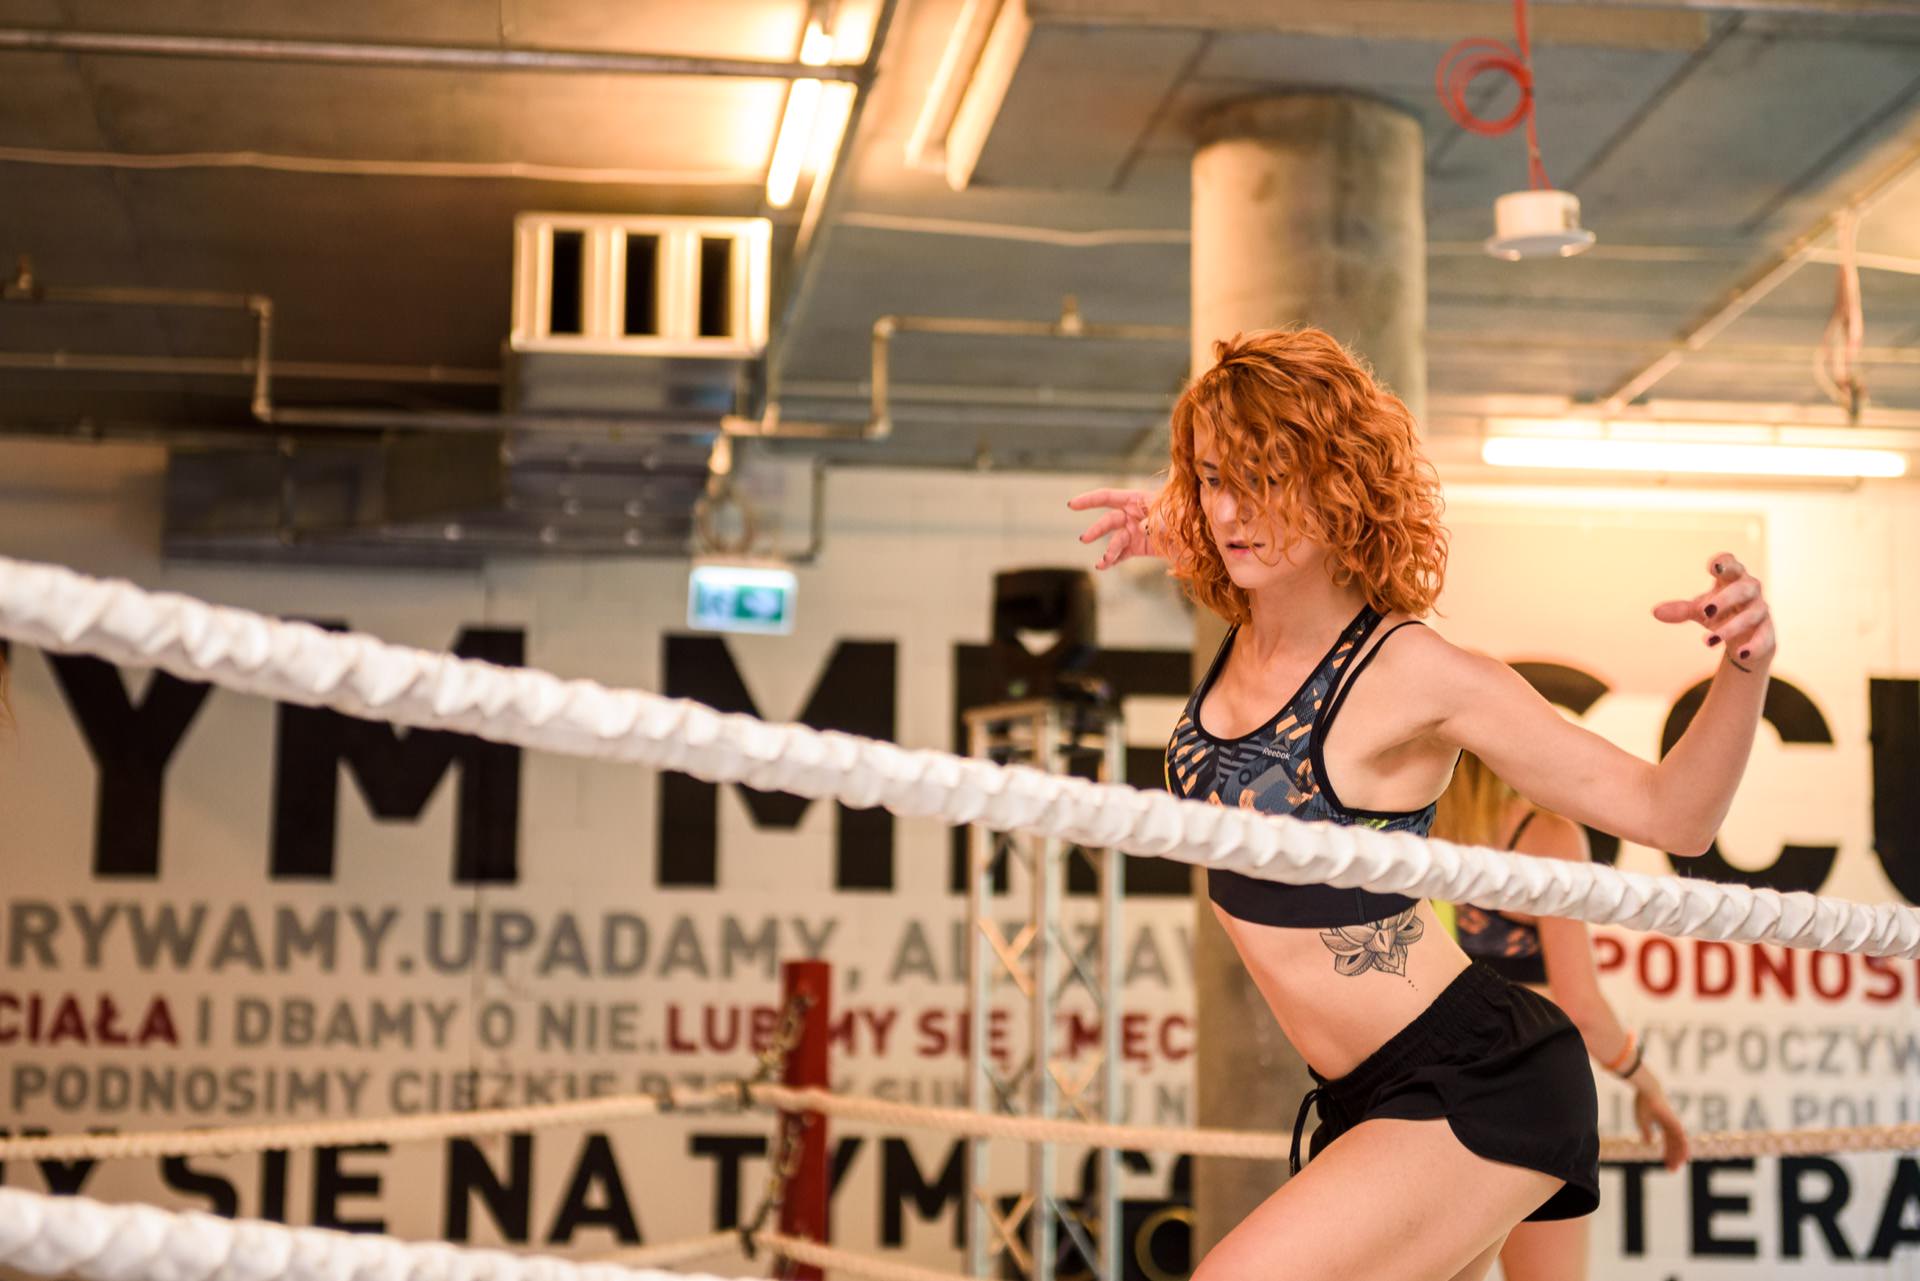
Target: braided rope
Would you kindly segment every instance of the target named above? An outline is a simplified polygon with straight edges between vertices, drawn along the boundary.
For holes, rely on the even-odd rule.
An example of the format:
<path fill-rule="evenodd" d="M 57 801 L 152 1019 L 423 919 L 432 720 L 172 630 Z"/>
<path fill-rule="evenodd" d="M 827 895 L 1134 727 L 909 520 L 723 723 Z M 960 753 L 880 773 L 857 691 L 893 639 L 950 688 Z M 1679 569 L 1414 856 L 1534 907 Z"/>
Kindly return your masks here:
<path fill-rule="evenodd" d="M 760 1233 L 755 1240 L 796 1262 L 881 1281 L 975 1281 L 969 1277 L 855 1253 L 812 1241 L 776 1233 Z"/>
<path fill-rule="evenodd" d="M 696 703 L 382 643 L 361 634 L 340 634 L 46 566 L 0 558 L 0 633 L 54 650 L 82 651 L 260 695 L 413 726 L 449 729 L 530 748 L 652 765 L 702 778 L 999 830 L 1018 830 L 1085 845 L 1239 871 L 1263 879 L 1361 888 L 1710 939 L 1774 942 L 1840 952 L 1920 958 L 1920 910 L 1680 878 L 1620 872 L 1605 865 L 1532 857 L 1344 825 L 1314 824 L 1047 773 L 713 711 Z"/>
<path fill-rule="evenodd" d="M 787 1111 L 815 1111 L 830 1116 L 955 1135 L 1247 1159 L 1284 1159 L 1289 1153 L 1290 1135 L 1272 1132 L 1130 1125 L 980 1112 L 966 1109 L 907 1104 L 874 1098 L 837 1095 L 817 1088 L 759 1086 L 752 1091 L 758 1102 Z"/>
<path fill-rule="evenodd" d="M 1290 1154 L 1291 1135 L 1278 1132 L 1124 1125 L 984 1113 L 833 1094 L 821 1089 L 763 1085 L 752 1090 L 757 1102 L 789 1111 L 816 1111 L 835 1117 L 956 1135 L 1243 1159 L 1282 1160 Z M 1920 1123 L 1819 1129 L 1709 1132 L 1688 1136 L 1694 1157 L 1814 1155 L 1845 1152 L 1920 1151 Z M 1601 1140 L 1603 1161 L 1658 1161 L 1661 1146 L 1626 1135 Z"/>
<path fill-rule="evenodd" d="M 89 1281 L 368 1281 L 722 1281 L 715 1277 L 638 1270 L 603 1262 L 585 1263 L 433 1243 L 405 1243 L 392 1238 L 286 1226 L 253 1220 L 229 1220 L 198 1212 L 174 1213 L 143 1205 L 114 1206 L 83 1198 L 49 1196 L 0 1187 L 0 1265 L 47 1277 L 74 1275 Z"/>
<path fill-rule="evenodd" d="M 729 1083 L 696 1090 L 670 1090 L 664 1094 L 623 1095 L 514 1108 L 275 1125 L 260 1125 L 184 1131 L 154 1131 L 117 1134 L 0 1138 L 0 1161 L 110 1159 L 158 1156 L 224 1155 L 244 1152 L 417 1142 L 450 1137 L 476 1137 L 568 1125 L 585 1125 L 659 1114 L 673 1109 L 702 1107 L 738 1097 L 738 1087 Z"/>
<path fill-rule="evenodd" d="M 837 1118 L 954 1135 L 1241 1159 L 1278 1160 L 1288 1156 L 1292 1136 L 1278 1132 L 1130 1125 L 999 1114 L 899 1102 L 765 1082 L 738 1081 L 661 1096 L 634 1095 L 543 1106 L 409 1117 L 386 1117 L 338 1123 L 235 1127 L 227 1129 L 0 1139 L 0 1160 L 68 1160 L 224 1154 L 375 1142 L 394 1144 L 445 1137 L 477 1136 L 624 1119 L 733 1100 L 744 1090 L 760 1106 L 788 1113 L 815 1112 Z M 1807 1155 L 1843 1152 L 1920 1151 L 1920 1123 L 1819 1129 L 1713 1132 L 1689 1136 L 1697 1157 Z M 1625 1135 L 1602 1140 L 1603 1160 L 1657 1160 L 1660 1146 Z"/>
<path fill-rule="evenodd" d="M 600 1256 L 593 1261 L 634 1269 L 646 1269 L 671 1267 L 689 1260 L 739 1251 L 742 1239 L 736 1230 L 655 1245 L 626 1248 Z"/>
<path fill-rule="evenodd" d="M 1725 1157 L 1773 1157 L 1875 1152 L 1920 1152 L 1920 1123 L 1793 1130 L 1712 1132 L 1688 1135 L 1692 1159 L 1717 1159 Z M 1602 1139 L 1601 1160 L 1637 1163 L 1660 1160 L 1661 1144 L 1623 1136 Z"/>

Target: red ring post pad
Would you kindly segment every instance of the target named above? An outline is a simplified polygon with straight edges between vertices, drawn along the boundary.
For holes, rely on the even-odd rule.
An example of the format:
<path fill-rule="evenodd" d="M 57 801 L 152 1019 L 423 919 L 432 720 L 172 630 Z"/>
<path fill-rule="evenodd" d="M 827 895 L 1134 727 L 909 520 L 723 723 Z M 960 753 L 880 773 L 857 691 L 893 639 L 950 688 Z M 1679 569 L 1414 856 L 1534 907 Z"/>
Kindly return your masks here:
<path fill-rule="evenodd" d="M 781 1113 L 780 1125 L 794 1127 L 787 1132 L 796 1136 L 800 1151 L 779 1212 L 779 1231 L 784 1235 L 828 1244 L 829 1149 L 826 1117 L 819 1113 Z M 826 1088 L 829 1084 L 829 1038 L 831 966 L 823 960 L 784 961 L 782 968 L 783 1009 L 798 1001 L 805 1002 L 798 1039 L 786 1057 L 782 1083 L 793 1088 Z M 797 1281 L 824 1281 L 824 1271 L 816 1266 L 789 1262 L 787 1276 Z"/>

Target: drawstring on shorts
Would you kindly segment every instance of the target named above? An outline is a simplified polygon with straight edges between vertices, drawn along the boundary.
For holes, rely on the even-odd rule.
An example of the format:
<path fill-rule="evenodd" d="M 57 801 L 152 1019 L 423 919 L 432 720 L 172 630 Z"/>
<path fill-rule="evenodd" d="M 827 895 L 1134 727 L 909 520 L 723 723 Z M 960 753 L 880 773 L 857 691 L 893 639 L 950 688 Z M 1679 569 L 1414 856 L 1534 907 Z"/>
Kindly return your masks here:
<path fill-rule="evenodd" d="M 1307 1091 L 1301 1101 L 1294 1124 L 1289 1159 L 1290 1175 L 1298 1175 L 1302 1170 L 1301 1149 L 1302 1139 L 1309 1112 L 1323 1093 L 1322 1087 L 1317 1086 Z"/>

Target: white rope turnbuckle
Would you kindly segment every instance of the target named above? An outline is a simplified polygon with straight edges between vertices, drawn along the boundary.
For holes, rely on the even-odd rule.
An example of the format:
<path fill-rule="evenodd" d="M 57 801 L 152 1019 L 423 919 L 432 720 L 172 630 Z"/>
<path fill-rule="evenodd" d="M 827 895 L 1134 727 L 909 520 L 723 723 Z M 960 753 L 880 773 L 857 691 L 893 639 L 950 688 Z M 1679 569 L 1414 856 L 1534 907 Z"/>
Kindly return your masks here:
<path fill-rule="evenodd" d="M 253 1220 L 229 1220 L 198 1212 L 176 1213 L 141 1205 L 114 1206 L 83 1198 L 49 1196 L 0 1187 L 0 1265 L 44 1277 L 78 1276 L 86 1281 L 424 1281 L 723 1281 L 718 1277 L 632 1269 L 612 1263 L 576 1263 L 548 1256 L 523 1256 L 438 1243 L 406 1243 L 391 1238 L 286 1226 Z"/>
<path fill-rule="evenodd" d="M 1094 847 L 1161 857 L 1292 883 L 1324 883 L 1681 935 L 1920 959 L 1920 912 L 1895 903 L 1873 905 L 1541 858 L 1335 824 L 1313 824 L 1105 784 L 714 711 L 691 702 L 399 646 L 76 574 L 65 569 L 0 558 L 0 633 L 53 650 L 81 651 L 273 698 L 573 755 L 640 762 L 700 778 L 1003 830 L 1017 830 Z"/>

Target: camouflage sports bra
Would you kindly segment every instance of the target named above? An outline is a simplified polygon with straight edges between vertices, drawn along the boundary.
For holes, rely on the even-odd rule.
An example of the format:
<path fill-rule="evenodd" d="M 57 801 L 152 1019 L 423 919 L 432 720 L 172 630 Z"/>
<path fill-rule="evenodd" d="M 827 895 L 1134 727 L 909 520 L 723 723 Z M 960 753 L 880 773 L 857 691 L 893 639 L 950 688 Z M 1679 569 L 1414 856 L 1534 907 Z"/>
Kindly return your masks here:
<path fill-rule="evenodd" d="M 1535 923 L 1515 919 L 1497 911 L 1462 904 L 1455 907 L 1455 933 L 1462 950 L 1475 959 L 1488 965 L 1511 982 L 1538 985 L 1548 980 L 1538 927 Z M 1529 810 L 1504 847 L 1512 852 L 1539 810 Z"/>
<path fill-rule="evenodd" d="M 1393 632 L 1418 623 L 1404 622 L 1388 630 L 1367 648 L 1383 616 L 1366 606 L 1342 632 L 1291 699 L 1268 721 L 1247 734 L 1228 739 L 1209 734 L 1200 724 L 1200 708 L 1223 666 L 1239 628 L 1230 629 L 1203 680 L 1192 694 L 1174 731 L 1165 756 L 1166 785 L 1175 795 L 1265 812 L 1426 835 L 1434 816 L 1433 804 L 1414 811 L 1370 811 L 1344 807 L 1328 783 L 1320 744 L 1358 677 Z M 1325 928 L 1364 924 L 1392 917 L 1415 905 L 1415 899 L 1318 884 L 1299 886 L 1255 879 L 1231 871 L 1208 869 L 1211 900 L 1237 919 L 1274 926 Z"/>

